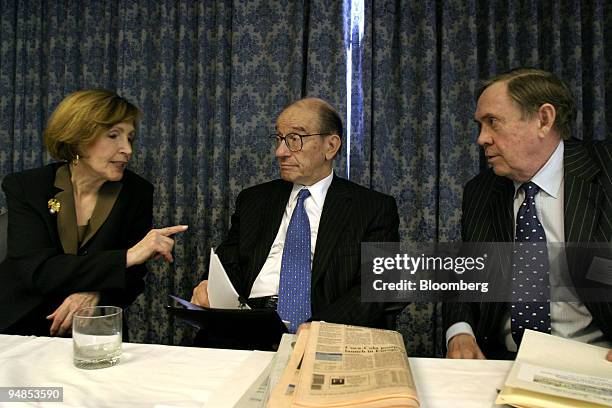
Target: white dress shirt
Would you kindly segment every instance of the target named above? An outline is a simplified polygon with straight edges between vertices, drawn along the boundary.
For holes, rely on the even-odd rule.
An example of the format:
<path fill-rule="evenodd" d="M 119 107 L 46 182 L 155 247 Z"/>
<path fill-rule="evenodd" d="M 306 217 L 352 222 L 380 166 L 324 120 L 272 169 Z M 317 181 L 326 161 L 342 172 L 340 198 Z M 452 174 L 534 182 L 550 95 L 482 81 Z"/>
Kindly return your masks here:
<path fill-rule="evenodd" d="M 549 253 L 551 295 L 553 299 L 567 298 L 559 293 L 569 283 L 561 284 L 561 280 L 566 279 L 566 275 L 560 271 L 567 271 L 567 262 L 565 253 L 561 251 L 565 242 L 564 229 L 564 173 L 563 160 L 564 144 L 561 140 L 558 146 L 544 166 L 530 180 L 540 187 L 540 191 L 535 197 L 535 203 L 538 217 L 545 231 Z M 593 323 L 592 316 L 586 307 L 582 302 L 564 302 L 552 301 L 550 306 L 551 320 L 551 330 L 553 335 L 600 346 L 607 347 L 612 346 L 612 342 L 605 339 L 602 332 Z M 517 346 L 511 334 L 510 312 L 507 310 L 504 320 L 504 324 L 499 338 L 509 351 L 516 352 Z M 447 346 L 449 340 L 457 334 L 466 333 L 474 335 L 472 327 L 466 322 L 458 322 L 451 326 L 446 333 Z M 514 200 L 514 214 L 516 215 L 525 195 L 520 187 L 522 183 L 514 182 L 515 191 Z"/>
<path fill-rule="evenodd" d="M 298 192 L 306 187 L 310 192 L 310 196 L 304 200 L 304 206 L 309 220 L 311 233 L 311 266 L 314 255 L 321 215 L 327 192 L 333 179 L 333 170 L 328 176 L 310 186 L 306 186 L 298 184 L 294 185 L 285 209 L 278 232 L 266 260 L 251 289 L 249 298 L 257 298 L 267 296 L 277 295 L 279 286 L 282 255 L 287 231 L 292 215 L 297 203 Z"/>

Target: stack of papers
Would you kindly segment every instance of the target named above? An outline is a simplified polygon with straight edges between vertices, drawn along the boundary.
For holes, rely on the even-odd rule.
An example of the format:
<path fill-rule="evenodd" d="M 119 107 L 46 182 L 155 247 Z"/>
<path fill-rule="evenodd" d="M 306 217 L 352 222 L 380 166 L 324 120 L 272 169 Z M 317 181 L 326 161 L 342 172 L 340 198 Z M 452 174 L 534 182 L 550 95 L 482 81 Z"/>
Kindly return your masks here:
<path fill-rule="evenodd" d="M 292 354 L 288 364 L 276 387 L 272 390 L 268 408 L 301 407 L 359 407 L 363 408 L 406 407 L 419 407 L 419 402 L 401 334 L 393 331 L 321 322 L 313 322 L 308 326 L 301 328 Z"/>
<path fill-rule="evenodd" d="M 612 407 L 612 363 L 606 360 L 607 349 L 526 329 L 517 357 L 496 403 L 528 408 L 543 408 Z"/>

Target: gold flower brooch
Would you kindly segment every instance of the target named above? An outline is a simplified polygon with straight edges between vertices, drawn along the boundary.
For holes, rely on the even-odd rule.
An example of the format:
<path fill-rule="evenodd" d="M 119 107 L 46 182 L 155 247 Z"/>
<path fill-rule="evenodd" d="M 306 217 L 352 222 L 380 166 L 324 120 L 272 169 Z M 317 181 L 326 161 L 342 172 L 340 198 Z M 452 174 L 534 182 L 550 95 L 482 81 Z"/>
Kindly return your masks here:
<path fill-rule="evenodd" d="M 48 206 L 50 214 L 54 214 L 59 213 L 61 207 L 61 203 L 55 198 L 53 198 L 48 201 Z"/>

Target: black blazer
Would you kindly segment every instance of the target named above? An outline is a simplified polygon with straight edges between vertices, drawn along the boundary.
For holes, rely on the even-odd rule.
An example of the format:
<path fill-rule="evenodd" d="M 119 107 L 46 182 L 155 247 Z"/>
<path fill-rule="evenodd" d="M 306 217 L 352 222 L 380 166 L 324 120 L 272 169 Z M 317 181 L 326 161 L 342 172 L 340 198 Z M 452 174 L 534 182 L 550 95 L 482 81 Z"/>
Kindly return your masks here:
<path fill-rule="evenodd" d="M 612 241 L 612 144 L 605 142 L 581 143 L 574 140 L 564 142 L 564 229 L 566 242 L 593 242 L 606 243 Z M 513 242 L 515 227 L 513 209 L 514 185 L 510 179 L 496 175 L 489 169 L 468 182 L 464 191 L 462 210 L 462 238 L 464 242 Z M 443 304 L 443 312 L 446 329 L 456 322 L 464 321 L 470 324 L 474 330 L 479 345 L 484 353 L 497 353 L 506 349 L 498 340 L 504 322 L 503 317 L 507 309 L 507 303 L 484 303 L 475 303 Z M 594 321 L 608 339 L 612 339 L 612 302 L 589 302 L 588 298 L 582 297 L 583 301 L 593 317 Z M 585 259 L 572 259 L 572 254 L 568 252 L 567 257 L 570 273 L 586 273 Z"/>
<path fill-rule="evenodd" d="M 399 220 L 397 208 L 394 198 L 334 176 L 326 196 L 321 216 L 312 268 L 311 289 L 312 319 L 341 323 L 367 326 L 384 327 L 383 303 L 362 303 L 360 299 L 360 243 L 365 242 L 397 242 L 399 238 Z M 218 247 L 217 252 L 239 294 L 246 298 L 266 259 L 278 231 L 293 184 L 282 180 L 277 180 L 242 190 L 237 199 L 236 208 L 231 220 L 232 224 L 227 239 Z"/>
<path fill-rule="evenodd" d="M 143 264 L 126 269 L 126 253 L 128 249 L 142 239 L 151 228 L 153 185 L 127 169 L 121 182 L 122 186 L 116 201 L 107 218 L 92 238 L 85 242 L 76 255 L 65 254 L 58 234 L 56 215 L 50 214 L 47 204 L 60 190 L 54 186 L 56 171 L 63 164 L 57 163 L 39 168 L 7 175 L 2 184 L 7 199 L 8 211 L 8 248 L 6 260 L 0 264 L 0 333 L 12 326 L 30 327 L 39 334 L 48 333 L 50 323 L 44 317 L 53 312 L 69 294 L 85 291 L 101 291 L 100 305 L 128 306 L 143 290 L 146 268 Z M 28 325 L 19 325 L 23 320 Z"/>

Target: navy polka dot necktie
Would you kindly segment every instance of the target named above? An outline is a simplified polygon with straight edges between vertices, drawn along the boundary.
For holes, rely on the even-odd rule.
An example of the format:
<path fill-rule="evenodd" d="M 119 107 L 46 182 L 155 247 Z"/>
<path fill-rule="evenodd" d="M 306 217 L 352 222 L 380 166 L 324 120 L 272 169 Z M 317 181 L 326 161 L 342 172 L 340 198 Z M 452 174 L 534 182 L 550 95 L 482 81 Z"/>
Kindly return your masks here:
<path fill-rule="evenodd" d="M 511 306 L 511 329 L 513 338 L 519 347 L 525 328 L 546 333 L 551 333 L 550 303 L 549 263 L 545 231 L 537 215 L 535 200 L 535 195 L 541 190 L 534 182 L 527 182 L 520 187 L 525 193 L 525 198 L 517 213 L 515 244 L 512 259 L 512 285 L 513 302 Z"/>
<path fill-rule="evenodd" d="M 300 324 L 311 318 L 310 292 L 311 286 L 311 233 L 309 220 L 304 207 L 304 200 L 311 195 L 308 189 L 303 189 L 299 192 L 297 203 L 292 215 L 287 231 L 282 256 L 277 311 L 282 320 L 290 322 L 289 332 L 295 333 Z"/>

